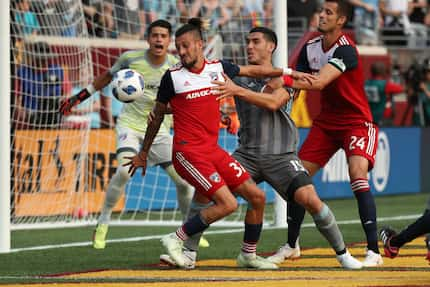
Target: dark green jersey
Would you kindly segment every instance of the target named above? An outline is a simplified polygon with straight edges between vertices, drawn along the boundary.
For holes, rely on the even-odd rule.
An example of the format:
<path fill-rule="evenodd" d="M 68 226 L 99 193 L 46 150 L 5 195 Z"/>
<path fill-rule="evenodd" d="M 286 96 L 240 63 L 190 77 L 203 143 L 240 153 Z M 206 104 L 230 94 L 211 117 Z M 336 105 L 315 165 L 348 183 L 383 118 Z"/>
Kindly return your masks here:
<path fill-rule="evenodd" d="M 365 89 L 367 96 L 372 115 L 373 115 L 373 119 L 375 123 L 380 123 L 383 117 L 384 112 L 387 99 L 387 96 L 385 92 L 387 81 L 382 79 L 370 79 L 365 82 Z"/>

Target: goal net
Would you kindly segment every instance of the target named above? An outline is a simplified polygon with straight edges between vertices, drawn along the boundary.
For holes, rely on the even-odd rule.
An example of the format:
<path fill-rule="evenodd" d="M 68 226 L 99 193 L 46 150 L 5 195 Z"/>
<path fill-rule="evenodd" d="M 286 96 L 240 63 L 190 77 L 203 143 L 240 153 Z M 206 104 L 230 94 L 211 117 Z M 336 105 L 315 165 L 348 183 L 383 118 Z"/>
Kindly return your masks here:
<path fill-rule="evenodd" d="M 207 57 L 228 59 L 240 64 L 246 64 L 245 34 L 255 25 L 271 25 L 270 7 L 262 6 L 242 6 L 239 1 L 219 1 L 218 6 L 212 7 L 208 1 L 182 1 L 178 1 L 92 0 L 80 1 L 62 0 L 52 1 L 30 0 L 11 1 L 11 14 L 12 85 L 11 92 L 11 212 L 12 228 L 66 225 L 94 223 L 101 209 L 108 183 L 116 168 L 114 123 L 122 105 L 111 97 L 111 87 L 107 87 L 78 107 L 71 116 L 64 117 L 58 111 L 60 102 L 89 84 L 96 76 L 110 68 L 122 52 L 132 49 L 143 49 L 148 46 L 144 40 L 146 28 L 151 21 L 161 18 L 169 20 L 177 29 L 186 14 L 202 17 L 208 21 L 209 29 L 205 35 L 208 44 L 205 50 Z M 144 178 L 138 172 L 127 185 L 124 193 L 114 210 L 112 223 L 177 224 L 182 220 L 178 208 L 174 185 L 161 168 L 149 168 Z M 220 144 L 231 153 L 237 145 L 236 137 L 220 127 Z M 266 185 L 261 186 L 266 190 L 269 203 L 266 213 L 266 222 L 272 223 L 274 219 L 273 208 L 274 192 Z M 247 205 L 242 200 L 238 211 L 223 222 L 227 224 L 241 224 Z M 173 42 L 170 51 L 175 52 Z M 231 111 L 227 103 L 225 109 Z"/>

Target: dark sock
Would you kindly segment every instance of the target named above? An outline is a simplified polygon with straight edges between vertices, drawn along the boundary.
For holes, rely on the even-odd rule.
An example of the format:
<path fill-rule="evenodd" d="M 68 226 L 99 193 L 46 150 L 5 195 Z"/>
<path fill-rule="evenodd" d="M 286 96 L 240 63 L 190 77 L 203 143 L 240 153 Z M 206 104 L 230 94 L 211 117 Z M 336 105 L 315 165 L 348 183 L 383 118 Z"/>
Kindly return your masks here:
<path fill-rule="evenodd" d="M 376 213 L 376 207 L 375 203 L 374 198 L 370 191 L 360 192 L 362 191 L 358 191 L 354 193 L 358 203 L 358 207 L 361 223 L 366 235 L 367 243 L 367 248 L 375 253 L 379 253 L 378 246 L 377 230 Z"/>
<path fill-rule="evenodd" d="M 290 247 L 294 248 L 296 244 L 298 238 L 300 234 L 300 228 L 305 216 L 305 208 L 300 205 L 294 201 L 288 201 L 287 204 L 287 212 L 288 234 L 288 243 Z"/>
<path fill-rule="evenodd" d="M 210 226 L 206 223 L 199 213 L 199 214 L 197 214 L 193 217 L 188 220 L 187 221 L 183 226 L 183 230 L 189 237 L 193 235 L 203 231 L 209 227 Z"/>
<path fill-rule="evenodd" d="M 249 243 L 255 243 L 259 241 L 260 236 L 262 228 L 262 224 L 251 224 L 245 223 L 245 229 L 243 241 Z"/>
<path fill-rule="evenodd" d="M 430 232 L 430 211 L 426 211 L 424 214 L 413 223 L 408 226 L 390 240 L 390 245 L 396 247 L 401 247 L 405 244 L 420 236 Z"/>

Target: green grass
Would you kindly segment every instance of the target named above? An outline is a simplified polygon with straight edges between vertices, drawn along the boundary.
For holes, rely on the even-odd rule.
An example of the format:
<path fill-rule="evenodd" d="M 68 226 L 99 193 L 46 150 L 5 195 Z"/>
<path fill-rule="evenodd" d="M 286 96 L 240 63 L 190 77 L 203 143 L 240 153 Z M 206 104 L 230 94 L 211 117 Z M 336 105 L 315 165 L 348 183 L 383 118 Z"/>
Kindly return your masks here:
<path fill-rule="evenodd" d="M 0 283 L 11 282 L 40 282 L 34 279 L 24 277 L 102 269 L 134 269 L 151 268 L 147 265 L 158 263 L 159 254 L 163 251 L 158 239 L 134 242 L 109 243 L 105 250 L 95 250 L 89 246 L 60 248 L 32 251 L 23 251 L 6 254 L 0 254 Z M 12 248 L 19 248 L 46 245 L 90 241 L 93 229 L 89 227 L 73 228 L 42 230 L 21 230 L 12 232 Z M 420 214 L 425 210 L 428 193 L 421 194 L 381 197 L 376 198 L 379 218 L 406 215 Z M 199 254 L 199 259 L 216 258 L 234 258 L 241 247 L 242 232 L 224 234 L 210 234 L 206 235 L 211 244 L 210 248 L 202 249 Z M 109 238 L 113 239 L 166 234 L 176 229 L 175 227 L 136 227 L 110 226 Z M 259 252 L 266 253 L 275 251 L 286 239 L 286 229 L 268 229 L 263 232 L 258 248 Z M 359 219 L 355 200 L 351 199 L 344 200 L 331 200 L 327 202 L 334 212 L 338 221 Z M 302 228 L 300 243 L 302 247 L 327 247 L 327 243 L 314 227 Z M 346 243 L 364 242 L 365 238 L 360 224 L 344 224 L 340 226 Z M 378 226 L 390 225 L 398 229 L 402 228 L 414 220 L 400 220 L 396 221 L 380 222 Z M 307 215 L 304 223 L 311 223 L 311 218 Z M 22 278 L 5 278 L 5 276 L 16 276 Z M 218 227 L 209 230 L 223 229 Z"/>

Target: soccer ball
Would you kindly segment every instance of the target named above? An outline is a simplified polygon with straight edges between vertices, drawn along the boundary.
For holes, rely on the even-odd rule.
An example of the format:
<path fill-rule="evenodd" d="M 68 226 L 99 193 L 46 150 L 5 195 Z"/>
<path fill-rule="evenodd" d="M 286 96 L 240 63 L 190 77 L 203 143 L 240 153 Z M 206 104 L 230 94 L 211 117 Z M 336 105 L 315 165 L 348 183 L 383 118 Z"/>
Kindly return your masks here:
<path fill-rule="evenodd" d="M 144 81 L 143 76 L 139 73 L 131 69 L 123 69 L 114 74 L 113 79 L 113 84 L 112 93 L 115 98 L 122 102 L 127 103 L 131 103 L 139 98 L 143 97 L 144 91 Z"/>

